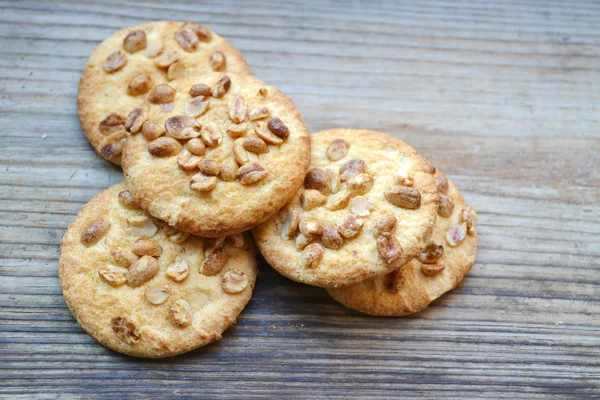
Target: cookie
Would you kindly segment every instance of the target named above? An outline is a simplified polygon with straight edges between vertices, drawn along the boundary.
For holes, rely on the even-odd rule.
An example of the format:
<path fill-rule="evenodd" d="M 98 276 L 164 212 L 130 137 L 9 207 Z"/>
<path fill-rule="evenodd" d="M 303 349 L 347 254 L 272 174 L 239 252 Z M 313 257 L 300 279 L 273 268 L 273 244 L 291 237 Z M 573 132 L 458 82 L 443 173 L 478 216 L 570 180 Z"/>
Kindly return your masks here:
<path fill-rule="evenodd" d="M 59 278 L 64 297 L 69 308 L 81 326 L 96 340 L 103 345 L 119 352 L 138 357 L 160 358 L 181 354 L 220 339 L 223 332 L 232 325 L 251 297 L 257 274 L 256 252 L 250 236 L 242 234 L 220 239 L 204 239 L 180 232 L 159 221 L 150 218 L 138 207 L 123 182 L 105 190 L 86 204 L 68 229 L 62 240 L 59 262 Z"/>
<path fill-rule="evenodd" d="M 129 111 L 144 104 L 154 94 L 154 100 L 160 102 L 165 109 L 172 107 L 169 96 L 160 85 L 187 76 L 194 76 L 213 71 L 224 71 L 242 73 L 250 73 L 249 69 L 242 55 L 229 43 L 206 27 L 193 22 L 157 21 L 122 29 L 104 41 L 94 50 L 89 59 L 80 79 L 77 103 L 79 117 L 84 133 L 96 151 L 106 159 L 116 164 L 120 164 L 122 148 L 127 135 L 126 120 Z M 156 96 L 156 92 L 162 93 L 162 97 Z"/>
<path fill-rule="evenodd" d="M 143 108 L 132 109 L 128 119 L 132 121 L 131 136 L 125 145 L 123 152 L 123 170 L 133 196 L 148 213 L 180 230 L 205 237 L 227 236 L 247 230 L 267 219 L 288 202 L 303 182 L 310 160 L 310 138 L 303 121 L 290 99 L 277 89 L 270 87 L 251 75 L 214 73 L 170 82 L 169 86 L 175 94 L 172 111 L 166 113 L 159 104 L 146 103 Z"/>
<path fill-rule="evenodd" d="M 272 218 L 254 229 L 253 234 L 260 251 L 272 267 L 285 276 L 299 282 L 322 287 L 336 287 L 348 285 L 398 269 L 424 249 L 431 234 L 438 208 L 438 198 L 432 166 L 411 147 L 403 142 L 382 133 L 367 130 L 333 129 L 312 135 L 312 158 L 310 168 L 302 186 L 291 201 Z"/>
<path fill-rule="evenodd" d="M 436 172 L 440 197 L 440 205 L 434 230 L 426 249 L 402 268 L 388 274 L 347 287 L 327 290 L 336 301 L 350 308 L 364 313 L 381 316 L 401 316 L 423 310 L 433 301 L 457 286 L 469 272 L 475 261 L 477 247 L 476 214 L 465 202 L 457 187 L 447 180 L 443 174 Z"/>

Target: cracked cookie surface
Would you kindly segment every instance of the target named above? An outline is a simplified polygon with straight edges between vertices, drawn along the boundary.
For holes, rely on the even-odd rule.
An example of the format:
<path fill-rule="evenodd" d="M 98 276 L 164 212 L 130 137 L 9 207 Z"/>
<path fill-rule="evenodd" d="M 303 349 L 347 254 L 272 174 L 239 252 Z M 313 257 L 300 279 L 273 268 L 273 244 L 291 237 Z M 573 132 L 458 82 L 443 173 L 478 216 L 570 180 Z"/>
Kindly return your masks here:
<path fill-rule="evenodd" d="M 381 316 L 402 316 L 423 310 L 433 301 L 457 286 L 470 271 L 475 261 L 477 247 L 476 214 L 465 202 L 458 188 L 450 182 L 438 171 L 436 175 L 439 194 L 442 199 L 433 233 L 425 250 L 416 258 L 394 272 L 343 288 L 328 289 L 329 293 L 335 300 L 348 307 L 364 313 Z"/>
<path fill-rule="evenodd" d="M 181 354 L 220 339 L 223 332 L 236 322 L 237 317 L 251 298 L 257 275 L 256 251 L 249 234 L 241 234 L 218 239 L 204 239 L 178 231 L 162 222 L 151 218 L 137 206 L 123 182 L 105 190 L 86 204 L 69 227 L 62 240 L 59 262 L 59 278 L 64 297 L 71 311 L 83 329 L 102 345 L 122 353 L 139 357 L 159 358 Z"/>
<path fill-rule="evenodd" d="M 173 94 L 172 109 L 166 113 L 160 105 L 149 102 L 129 112 L 131 137 L 126 142 L 123 153 L 123 170 L 129 187 L 137 202 L 152 215 L 183 231 L 206 237 L 215 237 L 242 232 L 269 218 L 291 198 L 303 182 L 310 160 L 310 138 L 303 121 L 293 104 L 282 92 L 265 84 L 253 76 L 222 73 L 213 73 L 170 82 L 166 91 Z"/>
<path fill-rule="evenodd" d="M 120 164 L 123 145 L 127 136 L 126 119 L 131 110 L 144 104 L 155 86 L 188 76 L 195 76 L 214 71 L 222 71 L 238 73 L 251 73 L 242 55 L 228 42 L 206 27 L 194 22 L 156 21 L 121 29 L 98 45 L 89 58 L 80 80 L 77 101 L 79 119 L 84 133 L 96 151 L 106 159 L 116 164 Z M 171 106 L 167 96 L 163 96 L 161 105 L 167 109 Z"/>
<path fill-rule="evenodd" d="M 303 184 L 291 201 L 272 218 L 252 230 L 259 249 L 270 265 L 283 275 L 296 281 L 322 287 L 336 287 L 349 285 L 399 268 L 423 250 L 431 234 L 438 208 L 438 199 L 433 167 L 411 147 L 401 141 L 379 132 L 354 129 L 334 129 L 312 134 L 312 155 L 311 164 Z"/>

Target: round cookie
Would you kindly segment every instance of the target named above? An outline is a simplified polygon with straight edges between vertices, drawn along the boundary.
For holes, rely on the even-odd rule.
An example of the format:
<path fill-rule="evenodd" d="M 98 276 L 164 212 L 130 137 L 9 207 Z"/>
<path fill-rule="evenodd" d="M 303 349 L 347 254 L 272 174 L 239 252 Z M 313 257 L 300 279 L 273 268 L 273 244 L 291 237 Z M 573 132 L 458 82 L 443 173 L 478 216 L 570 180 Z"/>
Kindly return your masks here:
<path fill-rule="evenodd" d="M 214 71 L 222 71 L 242 73 L 251 73 L 243 57 L 231 44 L 208 28 L 194 22 L 157 21 L 121 29 L 100 44 L 92 53 L 83 72 L 80 80 L 77 103 L 79 117 L 83 131 L 94 148 L 106 159 L 116 164 L 120 164 L 122 147 L 127 134 L 125 126 L 129 111 L 145 103 L 154 86 L 187 76 L 195 76 Z M 162 105 L 167 108 L 171 107 L 168 101 Z"/>
<path fill-rule="evenodd" d="M 119 352 L 138 357 L 160 358 L 181 354 L 220 339 L 223 332 L 232 325 L 251 297 L 257 274 L 256 254 L 250 235 L 241 234 L 221 239 L 204 239 L 180 232 L 159 221 L 151 219 L 136 204 L 123 182 L 105 190 L 85 205 L 63 237 L 59 262 L 59 278 L 64 297 L 68 306 L 80 325 L 99 343 Z"/>
<path fill-rule="evenodd" d="M 123 170 L 132 194 L 141 207 L 157 218 L 180 230 L 205 237 L 219 237 L 245 231 L 269 218 L 291 198 L 303 182 L 310 160 L 310 138 L 303 121 L 293 104 L 283 93 L 250 75 L 216 73 L 169 82 L 175 94 L 173 111 L 166 112 L 158 105 L 147 103 L 145 107 L 132 110 L 129 119 L 135 120 L 123 152 Z"/>
<path fill-rule="evenodd" d="M 322 287 L 336 287 L 349 285 L 399 268 L 423 250 L 431 234 L 438 208 L 438 198 L 433 167 L 410 146 L 401 141 L 379 132 L 349 129 L 333 129 L 312 135 L 312 156 L 310 168 L 302 186 L 291 201 L 272 218 L 254 229 L 253 234 L 260 251 L 272 267 L 285 276 L 296 281 Z"/>
<path fill-rule="evenodd" d="M 459 190 L 438 171 L 436 175 L 440 197 L 439 214 L 428 246 L 419 256 L 394 272 L 344 288 L 328 289 L 329 293 L 335 300 L 348 307 L 367 314 L 382 316 L 400 316 L 420 311 L 426 308 L 431 302 L 457 286 L 469 272 L 475 261 L 477 247 L 476 214 L 465 202 Z"/>

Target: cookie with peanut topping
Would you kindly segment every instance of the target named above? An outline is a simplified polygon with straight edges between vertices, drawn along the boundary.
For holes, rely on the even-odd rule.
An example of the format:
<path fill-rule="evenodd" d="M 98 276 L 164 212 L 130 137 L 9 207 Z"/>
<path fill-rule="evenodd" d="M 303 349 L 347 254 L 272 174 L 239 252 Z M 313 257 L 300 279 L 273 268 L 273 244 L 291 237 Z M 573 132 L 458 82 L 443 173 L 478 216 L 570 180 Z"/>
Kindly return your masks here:
<path fill-rule="evenodd" d="M 138 357 L 160 358 L 181 354 L 220 339 L 223 332 L 236 322 L 237 317 L 251 298 L 257 275 L 256 251 L 249 234 L 241 234 L 219 239 L 204 239 L 181 232 L 149 217 L 136 203 L 123 182 L 105 190 L 85 205 L 63 237 L 59 262 L 59 278 L 64 297 L 77 322 L 96 340 L 103 345 L 119 352 Z"/>
<path fill-rule="evenodd" d="M 266 220 L 288 202 L 301 185 L 309 165 L 310 151 L 310 138 L 303 121 L 293 104 L 282 92 L 265 84 L 253 76 L 221 73 L 212 73 L 197 77 L 176 80 L 169 83 L 169 88 L 174 92 L 173 109 L 166 113 L 160 105 L 147 102 L 129 113 L 131 135 L 123 150 L 123 170 L 132 194 L 143 209 L 179 230 L 205 237 L 217 237 L 243 232 Z"/>
<path fill-rule="evenodd" d="M 91 54 L 80 80 L 77 104 L 80 122 L 86 136 L 94 148 L 106 159 L 116 164 L 120 164 L 122 148 L 127 135 L 127 116 L 131 110 L 142 105 L 148 100 L 158 103 L 167 110 L 172 107 L 172 100 L 167 87 L 159 85 L 188 76 L 195 76 L 214 71 L 224 71 L 238 73 L 250 73 L 249 69 L 242 55 L 229 43 L 206 27 L 194 22 L 157 21 L 121 29 L 100 44 Z"/>
<path fill-rule="evenodd" d="M 416 256 L 425 248 L 431 235 L 439 204 L 432 168 L 413 148 L 401 141 L 379 132 L 350 129 L 334 129 L 312 134 L 312 155 L 311 164 L 302 186 L 291 200 L 273 218 L 253 229 L 253 234 L 260 251 L 272 267 L 285 276 L 296 281 L 322 287 L 337 287 L 344 286 L 396 270 Z"/>
<path fill-rule="evenodd" d="M 435 174 L 441 199 L 437 219 L 433 233 L 426 248 L 415 258 L 399 269 L 388 274 L 358 283 L 348 287 L 328 289 L 329 294 L 337 301 L 350 308 L 364 313 L 381 316 L 402 316 L 423 310 L 433 301 L 457 286 L 469 272 L 475 261 L 477 247 L 476 214 L 465 202 L 458 188 L 450 182 L 439 171 Z"/>

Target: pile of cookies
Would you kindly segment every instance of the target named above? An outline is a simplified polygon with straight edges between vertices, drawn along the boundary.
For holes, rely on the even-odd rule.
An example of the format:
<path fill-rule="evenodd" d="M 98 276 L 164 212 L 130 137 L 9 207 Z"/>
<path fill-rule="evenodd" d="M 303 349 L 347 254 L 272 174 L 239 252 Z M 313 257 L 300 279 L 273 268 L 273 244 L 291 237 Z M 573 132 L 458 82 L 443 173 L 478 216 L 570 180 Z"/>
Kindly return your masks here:
<path fill-rule="evenodd" d="M 66 302 L 81 326 L 101 344 L 123 353 L 141 357 L 164 357 L 180 354 L 219 339 L 250 300 L 257 276 L 256 246 L 269 264 L 283 275 L 296 281 L 326 288 L 334 299 L 350 308 L 374 315 L 402 315 L 418 311 L 462 281 L 476 259 L 476 213 L 465 203 L 457 187 L 406 143 L 379 132 L 349 129 L 334 129 L 310 135 L 292 101 L 281 92 L 252 76 L 240 52 L 208 28 L 193 22 L 158 21 L 120 30 L 100 44 L 91 54 L 79 84 L 78 111 L 84 133 L 100 155 L 123 168 L 125 181 L 108 188 L 85 205 L 67 231 L 60 246 L 59 275 Z"/>

